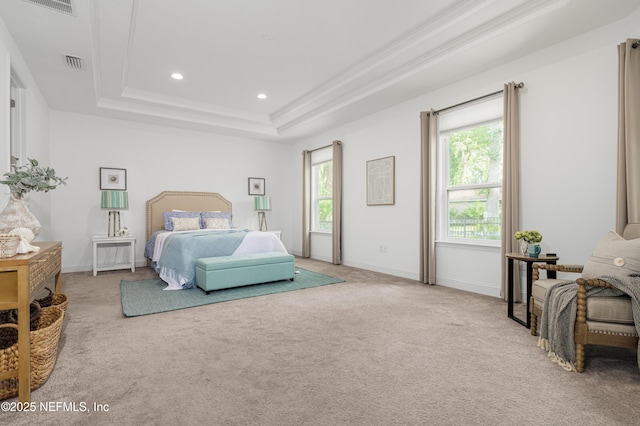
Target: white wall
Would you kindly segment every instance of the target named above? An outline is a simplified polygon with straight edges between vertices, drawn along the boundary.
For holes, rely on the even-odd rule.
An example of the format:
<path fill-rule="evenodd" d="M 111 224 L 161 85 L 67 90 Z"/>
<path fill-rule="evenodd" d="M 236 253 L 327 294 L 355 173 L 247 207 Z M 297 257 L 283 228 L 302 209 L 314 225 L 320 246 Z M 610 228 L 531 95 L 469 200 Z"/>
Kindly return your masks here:
<path fill-rule="evenodd" d="M 337 139 L 344 143 L 344 264 L 417 279 L 419 260 L 419 111 L 442 108 L 500 89 L 506 81 L 523 81 L 527 86 L 521 91 L 522 229 L 538 229 L 544 236 L 543 251 L 556 251 L 564 263 L 583 263 L 600 237 L 614 226 L 615 161 L 617 108 L 617 43 L 640 34 L 638 10 L 627 19 L 514 62 L 503 65 L 360 120 L 290 146 L 234 138 L 55 111 L 50 114 L 4 26 L 0 24 L 0 97 L 7 89 L 12 64 L 27 85 L 29 110 L 27 154 L 53 166 L 60 174 L 69 176 L 69 186 L 32 197 L 32 208 L 43 223 L 42 238 L 64 241 L 63 270 L 67 272 L 91 269 L 90 237 L 106 233 L 106 213 L 99 209 L 98 167 L 127 168 L 130 209 L 123 214 L 126 225 L 138 236 L 137 263 L 143 263 L 144 202 L 164 189 L 219 191 L 233 201 L 236 226 L 255 227 L 258 221 L 247 192 L 247 177 L 265 177 L 267 192 L 273 199 L 274 210 L 268 213 L 269 228 L 282 230 L 284 243 L 295 255 L 301 253 L 301 150 L 321 147 Z M 500 285 L 500 258 L 498 249 L 438 244 L 437 283 L 496 296 Z M 396 203 L 392 206 L 367 207 L 365 196 L 365 161 L 392 155 L 396 156 Z M 8 154 L 8 108 L 0 104 L 0 151 Z M 314 256 L 330 260 L 329 244 L 316 243 Z M 381 244 L 387 247 L 386 254 L 379 251 Z"/>
<path fill-rule="evenodd" d="M 9 100 L 11 73 L 19 79 L 22 89 L 22 107 L 25 115 L 22 129 L 24 136 L 22 151 L 26 158 L 20 158 L 20 164 L 25 164 L 28 158 L 35 158 L 46 166 L 50 165 L 49 108 L 14 42 L 0 18 L 0 99 Z M 51 239 L 51 217 L 50 213 L 51 193 L 40 193 L 30 192 L 29 197 L 29 208 L 41 223 L 42 227 L 38 240 L 43 241 Z M 9 102 L 0 102 L 0 175 L 10 170 L 10 113 Z M 3 185 L 0 189 L 0 208 L 4 208 L 9 196 L 9 188 Z"/>
<path fill-rule="evenodd" d="M 10 95 L 11 61 L 9 50 L 5 42 L 8 36 L 2 20 L 0 20 L 0 99 L 9 99 Z M 10 165 L 9 159 L 10 153 L 10 110 L 8 102 L 0 103 L 0 148 L 1 158 L 0 168 L 3 172 L 8 170 Z M 6 202 L 7 191 L 5 187 L 0 192 L 0 201 L 3 207 Z"/>
<path fill-rule="evenodd" d="M 60 174 L 69 176 L 69 184 L 53 192 L 53 238 L 64 242 L 63 272 L 91 270 L 91 236 L 107 234 L 107 212 L 100 209 L 99 167 L 123 168 L 127 170 L 127 188 L 129 195 L 129 210 L 121 213 L 124 223 L 137 238 L 136 258 L 138 264 L 144 264 L 143 251 L 145 240 L 145 202 L 164 190 L 202 191 L 219 192 L 233 203 L 234 225 L 243 228 L 258 228 L 257 214 L 253 209 L 253 197 L 248 195 L 248 177 L 266 178 L 266 194 L 272 197 L 272 211 L 267 213 L 269 229 L 282 229 L 282 239 L 286 246 L 290 245 L 291 233 L 288 226 L 292 209 L 290 205 L 291 184 L 288 179 L 288 153 L 291 148 L 283 144 L 259 142 L 124 121 L 53 111 L 51 130 L 52 160 Z"/>
<path fill-rule="evenodd" d="M 521 228 L 538 229 L 543 235 L 542 252 L 557 252 L 564 263 L 585 263 L 598 240 L 615 226 L 615 187 L 617 116 L 617 44 L 639 33 L 638 16 L 632 17 L 540 52 L 419 97 L 411 101 L 296 144 L 292 160 L 304 149 L 313 149 L 339 138 L 343 143 L 344 155 L 343 246 L 344 264 L 415 279 L 419 278 L 419 111 L 432 108 L 438 109 L 499 90 L 509 81 L 524 82 L 526 87 L 521 91 Z M 498 248 L 437 243 L 437 283 L 494 296 L 500 296 L 500 257 Z M 365 161 L 391 155 L 396 155 L 396 204 L 392 206 L 367 206 L 365 200 Z M 301 227 L 298 216 L 296 220 L 292 250 L 299 253 L 301 249 Z M 301 164 L 295 170 L 292 180 L 301 180 Z M 300 194 L 294 194 L 294 207 L 301 203 Z M 388 246 L 387 253 L 379 253 L 380 244 Z M 317 255 L 330 258 L 330 252 Z"/>

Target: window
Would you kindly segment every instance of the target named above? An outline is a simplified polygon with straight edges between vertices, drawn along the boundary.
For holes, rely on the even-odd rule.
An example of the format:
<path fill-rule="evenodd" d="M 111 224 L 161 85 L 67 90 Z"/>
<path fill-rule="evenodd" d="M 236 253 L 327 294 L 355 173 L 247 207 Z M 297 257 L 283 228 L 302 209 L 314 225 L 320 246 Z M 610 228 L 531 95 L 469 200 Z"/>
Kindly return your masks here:
<path fill-rule="evenodd" d="M 500 97 L 499 117 L 495 117 L 496 112 L 491 113 L 491 105 L 475 105 L 473 114 L 468 110 L 456 112 L 457 117 L 452 120 L 441 119 L 441 126 L 439 138 L 439 153 L 440 165 L 438 223 L 439 239 L 450 241 L 472 240 L 486 242 L 490 241 L 499 242 L 501 238 L 503 124 Z M 494 118 L 481 120 L 493 114 Z"/>
<path fill-rule="evenodd" d="M 315 232 L 332 233 L 332 220 L 333 202 L 332 198 L 333 192 L 333 152 L 332 147 L 327 147 L 312 151 L 311 164 L 311 231 Z"/>
<path fill-rule="evenodd" d="M 312 214 L 312 231 L 321 232 L 332 232 L 332 206 L 333 208 L 332 196 L 333 162 L 330 160 L 312 166 L 312 201 L 313 205 Z"/>

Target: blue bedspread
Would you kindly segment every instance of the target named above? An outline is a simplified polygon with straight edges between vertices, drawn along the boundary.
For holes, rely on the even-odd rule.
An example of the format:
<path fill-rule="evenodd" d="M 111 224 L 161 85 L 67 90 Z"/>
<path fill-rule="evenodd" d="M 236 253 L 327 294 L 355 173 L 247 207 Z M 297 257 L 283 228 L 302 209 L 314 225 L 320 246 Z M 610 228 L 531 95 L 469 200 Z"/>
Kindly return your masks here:
<path fill-rule="evenodd" d="M 241 243 L 249 231 L 245 230 L 212 231 L 177 233 L 169 236 L 164 243 L 163 249 L 157 264 L 157 271 L 162 275 L 170 274 L 175 278 L 179 277 L 184 289 L 194 287 L 196 260 L 201 258 L 232 255 Z"/>

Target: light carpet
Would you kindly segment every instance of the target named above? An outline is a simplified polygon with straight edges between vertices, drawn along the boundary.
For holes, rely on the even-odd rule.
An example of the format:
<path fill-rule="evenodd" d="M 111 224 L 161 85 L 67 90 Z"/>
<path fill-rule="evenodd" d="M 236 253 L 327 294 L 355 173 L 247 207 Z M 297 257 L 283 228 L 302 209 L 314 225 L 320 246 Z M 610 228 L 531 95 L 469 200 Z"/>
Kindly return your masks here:
<path fill-rule="evenodd" d="M 342 279 L 327 275 L 314 272 L 297 267 L 294 281 L 286 280 L 219 290 L 207 294 L 198 288 L 174 291 L 165 291 L 166 283 L 160 279 L 155 279 L 131 281 L 122 280 L 120 284 L 122 309 L 125 316 L 132 317 L 171 311 L 227 301 L 260 296 L 303 289 L 344 282 Z"/>
<path fill-rule="evenodd" d="M 345 279 L 344 283 L 239 300 L 132 318 L 123 317 L 120 302 L 120 280 L 143 280 L 157 277 L 151 268 L 103 272 L 94 277 L 90 271 L 62 275 L 62 289 L 69 299 L 55 369 L 47 382 L 32 393 L 32 401 L 53 409 L 28 412 L 0 411 L 0 424 L 15 426 L 47 425 L 108 426 L 115 425 L 334 426 L 513 425 L 595 426 L 636 425 L 640 416 L 640 373 L 636 360 L 636 350 L 588 346 L 585 373 L 566 372 L 537 347 L 537 337 L 507 316 L 507 304 L 499 299 L 331 263 L 296 258 L 296 266 Z M 91 408 L 83 412 L 69 409 L 84 402 Z"/>

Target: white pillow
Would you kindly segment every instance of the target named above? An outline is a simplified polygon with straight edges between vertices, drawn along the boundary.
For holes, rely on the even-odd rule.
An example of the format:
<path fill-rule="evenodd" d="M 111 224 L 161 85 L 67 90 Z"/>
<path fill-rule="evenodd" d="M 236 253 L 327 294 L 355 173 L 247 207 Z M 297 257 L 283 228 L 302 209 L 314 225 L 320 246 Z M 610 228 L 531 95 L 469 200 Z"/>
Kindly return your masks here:
<path fill-rule="evenodd" d="M 210 217 L 206 217 L 205 219 L 204 217 L 205 227 L 207 229 L 230 229 L 229 222 L 227 219 L 223 218 Z"/>
<path fill-rule="evenodd" d="M 586 279 L 598 278 L 604 275 L 617 276 L 626 276 L 640 273 L 640 239 L 625 240 L 615 232 L 611 231 L 601 239 L 594 250 L 582 273 L 582 277 Z"/>
<path fill-rule="evenodd" d="M 185 217 L 187 218 L 172 217 L 171 219 L 173 223 L 173 231 L 177 231 L 196 230 L 200 229 L 200 217 Z"/>

